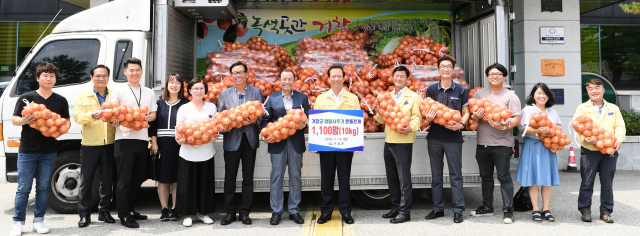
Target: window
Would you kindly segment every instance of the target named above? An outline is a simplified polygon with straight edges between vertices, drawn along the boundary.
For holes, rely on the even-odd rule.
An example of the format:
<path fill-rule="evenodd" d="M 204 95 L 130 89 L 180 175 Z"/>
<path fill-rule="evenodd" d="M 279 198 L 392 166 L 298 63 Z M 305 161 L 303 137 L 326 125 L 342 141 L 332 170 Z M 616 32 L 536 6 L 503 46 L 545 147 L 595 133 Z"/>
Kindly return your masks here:
<path fill-rule="evenodd" d="M 600 66 L 599 41 L 599 26 L 595 25 L 582 25 L 580 30 L 581 32 L 581 72 L 587 72 L 596 74 L 600 74 Z"/>
<path fill-rule="evenodd" d="M 17 30 L 17 23 L 0 23 L 0 82 L 10 81 L 12 77 L 12 73 L 15 69 L 16 61 L 16 52 Z"/>
<path fill-rule="evenodd" d="M 617 90 L 640 90 L 640 27 L 636 26 L 610 26 L 600 25 L 600 41 L 601 71 L 602 75 L 609 80 Z"/>
<path fill-rule="evenodd" d="M 58 23 L 52 23 L 47 30 L 48 23 L 19 23 L 18 28 L 18 37 L 17 60 L 19 64 L 31 49 L 34 45 L 40 36 L 43 38 L 50 34 L 55 27 L 56 27 Z"/>
<path fill-rule="evenodd" d="M 124 61 L 132 57 L 132 42 L 127 40 L 128 41 L 119 41 L 116 43 L 114 64 L 113 69 L 113 80 L 117 82 L 126 82 L 127 79 L 124 73 L 124 64 L 123 66 Z"/>
<path fill-rule="evenodd" d="M 25 65 L 27 68 L 20 77 L 13 95 L 20 95 L 27 92 L 35 90 L 39 87 L 36 78 L 36 70 L 38 65 L 47 62 L 53 63 L 58 69 L 58 77 L 55 86 L 57 87 L 71 84 L 82 83 L 90 81 L 90 71 L 92 67 L 96 65 L 100 49 L 100 42 L 95 39 L 79 39 L 75 40 L 71 40 L 53 41 L 44 46 L 34 57 L 30 63 Z"/>

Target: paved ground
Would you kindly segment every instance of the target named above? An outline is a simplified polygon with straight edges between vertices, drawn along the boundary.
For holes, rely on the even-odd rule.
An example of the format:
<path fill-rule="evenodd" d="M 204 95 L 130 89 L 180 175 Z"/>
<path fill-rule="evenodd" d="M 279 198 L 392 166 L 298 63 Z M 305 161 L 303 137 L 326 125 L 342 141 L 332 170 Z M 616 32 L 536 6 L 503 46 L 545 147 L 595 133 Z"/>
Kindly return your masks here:
<path fill-rule="evenodd" d="M 432 206 L 429 199 L 422 198 L 423 191 L 415 191 L 412 222 L 393 226 L 380 216 L 387 210 L 366 210 L 354 203 L 354 216 L 356 223 L 352 225 L 342 225 L 338 217 L 324 225 L 315 225 L 313 220 L 319 203 L 319 192 L 303 192 L 302 213 L 307 219 L 305 225 L 298 225 L 288 220 L 288 214 L 284 214 L 282 223 L 277 226 L 269 226 L 270 211 L 268 193 L 257 193 L 254 199 L 253 225 L 246 226 L 236 222 L 228 226 L 218 224 L 223 216 L 220 212 L 212 215 L 214 225 L 205 225 L 199 222 L 188 228 L 181 226 L 181 221 L 173 222 L 159 222 L 159 205 L 155 188 L 143 188 L 138 204 L 138 210 L 149 215 L 150 220 L 140 221 L 141 228 L 136 230 L 127 229 L 117 224 L 92 223 L 88 228 L 80 229 L 77 226 L 78 215 L 61 215 L 49 209 L 45 222 L 53 235 L 138 235 L 160 234 L 167 235 L 208 235 L 212 234 L 239 235 L 384 235 L 425 235 L 429 234 L 464 235 L 541 235 L 593 235 L 597 234 L 620 235 L 638 235 L 640 231 L 640 201 L 636 200 L 640 194 L 640 171 L 617 171 L 614 184 L 615 206 L 614 218 L 616 223 L 608 224 L 598 221 L 599 191 L 594 194 L 593 223 L 581 223 L 577 205 L 578 188 L 580 179 L 578 174 L 560 173 L 562 185 L 554 189 L 551 210 L 558 222 L 552 223 L 548 222 L 536 223 L 530 220 L 530 212 L 517 212 L 515 216 L 516 222 L 512 225 L 502 224 L 502 214 L 480 218 L 467 216 L 469 212 L 481 203 L 481 188 L 465 188 L 465 197 L 467 208 L 464 222 L 460 224 L 453 224 L 450 202 L 450 191 L 444 191 L 447 196 L 446 217 L 427 222 L 424 217 Z M 9 233 L 11 226 L 14 200 L 17 184 L 3 184 L 0 189 L 0 232 Z M 34 193 L 31 194 L 27 217 L 27 223 L 24 229 L 25 235 L 35 235 L 30 231 L 32 227 Z M 496 187 L 494 205 L 498 207 L 502 204 L 498 187 Z M 223 209 L 221 202 L 222 195 L 216 194 L 217 212 Z M 596 190 L 599 190 L 599 184 L 596 180 Z M 516 189 L 520 186 L 515 181 Z M 97 213 L 92 219 L 97 220 Z"/>

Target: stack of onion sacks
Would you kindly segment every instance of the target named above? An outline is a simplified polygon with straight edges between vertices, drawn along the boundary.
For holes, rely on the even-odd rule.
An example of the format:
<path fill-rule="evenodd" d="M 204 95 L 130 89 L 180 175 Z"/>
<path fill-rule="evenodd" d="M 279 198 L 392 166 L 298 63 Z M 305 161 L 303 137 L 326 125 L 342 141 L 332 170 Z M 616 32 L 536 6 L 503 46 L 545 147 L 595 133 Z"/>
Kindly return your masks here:
<path fill-rule="evenodd" d="M 214 121 L 209 119 L 205 119 L 199 124 L 192 124 L 186 123 L 176 126 L 176 139 L 180 140 L 185 138 L 185 144 L 190 145 L 201 145 L 209 143 L 214 136 L 218 134 L 219 130 L 218 124 Z"/>
<path fill-rule="evenodd" d="M 279 142 L 287 138 L 295 133 L 300 122 L 307 122 L 307 117 L 302 109 L 290 109 L 284 117 L 280 117 L 276 122 L 272 122 L 268 124 L 265 128 L 261 130 L 261 134 L 265 139 L 269 138 L 273 138 L 275 142 Z"/>
<path fill-rule="evenodd" d="M 478 99 L 472 98 L 469 101 L 470 112 L 472 113 L 475 112 L 481 108 L 484 108 L 485 115 L 483 116 L 482 120 L 486 122 L 490 119 L 494 121 L 499 121 L 501 124 L 506 125 L 508 124 L 508 120 L 512 115 L 512 111 L 503 105 L 498 105 L 494 103 L 489 102 L 487 98 Z"/>
<path fill-rule="evenodd" d="M 243 125 L 246 118 L 256 119 L 264 114 L 264 109 L 262 105 L 259 101 L 248 101 L 241 105 L 228 110 L 223 111 L 215 113 L 214 117 L 222 127 L 227 126 L 231 128 L 241 128 Z"/>
<path fill-rule="evenodd" d="M 436 101 L 429 97 L 424 99 L 420 105 L 420 110 L 423 117 L 426 117 L 430 110 L 433 109 L 436 111 L 436 115 L 432 122 L 439 125 L 444 126 L 451 126 L 455 124 L 454 121 L 460 123 L 462 118 L 460 111 L 453 109 L 449 108 L 443 104 Z"/>
<path fill-rule="evenodd" d="M 395 101 L 392 97 L 392 94 L 389 92 L 385 92 L 378 95 L 376 99 L 376 104 L 378 107 L 378 111 L 382 118 L 385 122 L 385 125 L 389 126 L 391 130 L 396 131 L 400 129 L 406 128 L 410 122 L 410 118 L 405 115 L 402 110 L 400 106 L 396 105 Z"/>
<path fill-rule="evenodd" d="M 120 104 L 116 102 L 111 103 L 109 102 L 104 102 L 101 108 L 101 119 L 102 121 L 111 123 L 117 120 L 119 121 L 121 126 L 139 131 L 142 129 L 150 127 L 145 118 L 148 112 L 148 107 L 144 106 L 138 107 L 131 107 Z"/>
<path fill-rule="evenodd" d="M 564 146 L 571 144 L 571 142 L 566 133 L 562 132 L 560 128 L 548 118 L 546 114 L 542 113 L 537 113 L 531 116 L 529 121 L 529 125 L 533 128 L 537 129 L 541 127 L 548 127 L 550 132 L 547 134 L 538 134 L 539 138 L 543 141 L 545 147 L 550 149 L 554 153 L 564 148 Z"/>
<path fill-rule="evenodd" d="M 586 137 L 596 138 L 597 139 L 595 147 L 603 154 L 607 154 L 612 155 L 615 151 L 614 146 L 617 141 L 617 137 L 612 133 L 608 131 L 594 123 L 592 119 L 581 114 L 572 121 L 572 126 L 576 132 Z"/>
<path fill-rule="evenodd" d="M 52 112 L 43 104 L 32 103 L 24 107 L 21 113 L 23 117 L 30 114 L 35 118 L 35 122 L 31 123 L 30 127 L 40 131 L 45 137 L 50 137 L 57 138 L 63 134 L 67 133 L 69 128 L 67 125 L 67 120 L 62 118 L 58 113 Z"/>

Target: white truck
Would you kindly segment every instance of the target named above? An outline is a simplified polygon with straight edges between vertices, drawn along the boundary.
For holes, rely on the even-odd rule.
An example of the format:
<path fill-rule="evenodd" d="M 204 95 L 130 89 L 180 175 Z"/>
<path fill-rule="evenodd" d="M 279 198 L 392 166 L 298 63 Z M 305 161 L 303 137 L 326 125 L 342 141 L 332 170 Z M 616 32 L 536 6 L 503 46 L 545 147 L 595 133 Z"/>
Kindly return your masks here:
<path fill-rule="evenodd" d="M 233 6 L 252 7 L 251 2 L 231 2 L 227 0 L 134 0 L 118 0 L 80 12 L 60 22 L 50 34 L 37 43 L 16 70 L 12 79 L 1 98 L 0 183 L 17 182 L 17 161 L 21 127 L 12 125 L 11 119 L 18 98 L 21 94 L 37 89 L 34 70 L 39 63 L 52 62 L 61 70 L 53 91 L 67 98 L 72 114 L 76 95 L 93 87 L 89 77 L 91 67 L 102 63 L 112 69 L 108 88 L 115 89 L 126 84 L 122 63 L 126 58 L 135 57 L 141 59 L 143 66 L 143 85 L 153 89 L 158 96 L 163 92 L 166 75 L 177 72 L 185 77 L 194 77 L 196 60 L 196 25 L 199 19 L 228 19 L 237 17 L 239 11 Z M 480 68 L 496 61 L 508 64 L 508 45 L 498 45 L 495 39 L 509 32 L 501 29 L 509 19 L 504 18 L 505 7 L 494 3 L 495 12 L 484 18 L 472 20 L 465 25 L 452 24 L 453 47 L 460 64 L 468 73 L 468 79 L 472 85 L 481 86 L 484 78 Z M 354 156 L 351 177 L 352 196 L 360 204 L 370 209 L 390 206 L 383 156 L 384 133 L 365 133 L 365 151 Z M 76 213 L 81 169 L 79 154 L 81 135 L 78 123 L 72 123 L 69 133 L 58 138 L 58 154 L 50 187 L 49 206 L 61 213 Z M 412 179 L 414 188 L 429 188 L 431 183 L 430 166 L 427 151 L 426 133 L 419 133 L 413 152 Z M 475 132 L 463 132 L 464 139 L 463 154 L 463 171 L 465 187 L 480 185 L 479 172 L 475 158 L 476 140 Z M 304 191 L 318 191 L 320 187 L 319 155 L 308 152 L 303 155 L 302 183 Z M 270 159 L 266 143 L 262 143 L 258 151 L 254 177 L 255 192 L 269 192 Z M 498 25 L 498 29 L 488 34 L 482 45 L 478 41 L 461 43 L 460 37 L 477 36 L 478 30 L 484 24 Z M 216 192 L 222 192 L 224 176 L 223 151 L 215 154 Z M 424 7 L 450 8 L 452 12 L 463 3 L 453 3 L 449 6 L 437 3 L 425 3 Z M 481 57 L 478 49 L 488 43 L 494 44 L 491 53 Z M 448 167 L 444 164 L 445 185 L 448 185 Z M 217 150 L 222 150 L 222 138 L 215 143 Z M 458 13 L 452 13 L 451 20 L 457 22 Z M 98 184 L 94 183 L 94 196 L 97 196 Z M 281 3 L 267 2 L 267 8 Z M 410 0 L 405 7 L 414 7 Z M 285 187 L 289 183 L 285 177 Z M 318 9 L 324 9 L 320 3 Z M 92 204 L 97 204 L 97 197 Z"/>

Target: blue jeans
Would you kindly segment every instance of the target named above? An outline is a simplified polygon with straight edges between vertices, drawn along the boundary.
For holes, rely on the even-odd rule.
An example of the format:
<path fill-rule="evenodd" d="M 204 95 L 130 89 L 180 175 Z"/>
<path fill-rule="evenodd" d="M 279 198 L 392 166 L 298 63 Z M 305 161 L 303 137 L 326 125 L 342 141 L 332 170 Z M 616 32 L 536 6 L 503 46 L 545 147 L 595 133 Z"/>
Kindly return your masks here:
<path fill-rule="evenodd" d="M 33 179 L 36 178 L 36 194 L 34 212 L 35 217 L 33 222 L 40 222 L 44 221 L 44 216 L 46 212 L 49 194 L 48 187 L 50 185 L 57 153 L 39 154 L 30 154 L 18 153 L 17 167 L 18 171 L 18 187 L 15 199 L 15 214 L 12 220 L 22 222 L 23 224 L 26 219 L 26 210 L 30 193 L 32 188 Z"/>
<path fill-rule="evenodd" d="M 301 178 L 302 158 L 302 154 L 296 152 L 290 140 L 286 139 L 287 144 L 282 153 L 276 154 L 271 154 L 272 169 L 270 177 L 270 204 L 274 213 L 281 214 L 283 213 L 284 198 L 283 187 L 283 182 L 286 168 L 288 164 L 289 176 L 289 189 L 288 210 L 290 215 L 299 213 L 299 206 L 301 199 Z"/>

